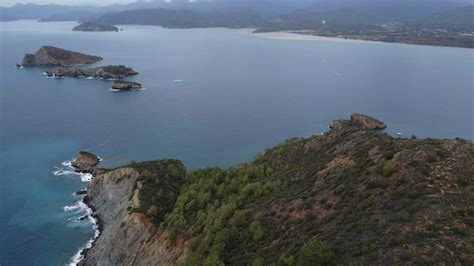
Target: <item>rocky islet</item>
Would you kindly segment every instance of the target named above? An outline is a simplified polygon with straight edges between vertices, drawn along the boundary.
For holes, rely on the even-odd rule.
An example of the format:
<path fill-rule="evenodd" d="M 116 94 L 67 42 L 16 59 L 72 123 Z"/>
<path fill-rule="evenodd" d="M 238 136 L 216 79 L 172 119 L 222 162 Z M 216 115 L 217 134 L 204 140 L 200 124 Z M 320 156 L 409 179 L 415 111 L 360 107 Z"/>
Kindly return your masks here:
<path fill-rule="evenodd" d="M 97 78 L 105 80 L 110 80 L 115 81 L 130 76 L 138 75 L 138 72 L 133 69 L 133 68 L 122 65 L 110 65 L 91 68 L 79 68 L 76 66 L 95 63 L 104 59 L 102 57 L 84 54 L 64 49 L 51 46 L 43 46 L 34 54 L 25 54 L 21 63 L 16 64 L 16 68 L 47 67 L 57 67 L 54 69 L 45 71 L 44 73 L 47 77 L 54 78 L 60 78 L 69 77 L 93 79 Z M 118 82 L 113 82 L 110 87 L 115 90 L 135 90 L 140 89 L 143 87 L 139 82 L 123 81 Z"/>

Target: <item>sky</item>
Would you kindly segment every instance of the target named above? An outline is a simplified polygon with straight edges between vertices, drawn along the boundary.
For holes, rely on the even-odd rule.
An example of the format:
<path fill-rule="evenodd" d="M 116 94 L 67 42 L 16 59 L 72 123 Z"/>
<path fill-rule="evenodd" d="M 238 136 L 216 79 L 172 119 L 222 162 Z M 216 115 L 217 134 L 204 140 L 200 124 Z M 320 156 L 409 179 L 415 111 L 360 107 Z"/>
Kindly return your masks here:
<path fill-rule="evenodd" d="M 24 3 L 45 4 L 52 4 L 73 5 L 106 5 L 118 3 L 119 4 L 124 4 L 128 3 L 135 2 L 135 0 L 0 0 L 0 5 L 3 6 L 11 6 L 19 3 L 26 4 Z"/>

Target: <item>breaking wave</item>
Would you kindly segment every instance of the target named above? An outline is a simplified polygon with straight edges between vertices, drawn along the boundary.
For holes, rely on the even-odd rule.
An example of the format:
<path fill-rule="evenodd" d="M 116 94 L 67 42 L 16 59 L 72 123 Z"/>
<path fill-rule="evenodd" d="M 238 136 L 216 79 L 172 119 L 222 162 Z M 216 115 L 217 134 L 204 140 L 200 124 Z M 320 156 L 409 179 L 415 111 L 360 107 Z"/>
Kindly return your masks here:
<path fill-rule="evenodd" d="M 72 161 L 65 161 L 63 162 L 62 163 L 62 167 L 56 167 L 56 170 L 52 173 L 56 176 L 75 175 L 80 176 L 82 182 L 89 182 L 91 181 L 93 177 L 92 174 L 88 173 L 79 173 L 75 171 L 72 165 Z M 101 160 L 100 157 L 99 160 Z"/>
<path fill-rule="evenodd" d="M 86 219 L 92 224 L 92 228 L 94 232 L 93 236 L 87 241 L 85 245 L 80 248 L 71 258 L 67 265 L 72 266 L 76 266 L 84 257 L 84 251 L 91 248 L 95 240 L 99 237 L 100 233 L 97 219 L 93 217 L 93 209 L 89 208 L 82 200 L 71 206 L 64 206 L 64 211 L 69 212 L 75 210 L 81 210 L 82 215 L 73 219 L 78 222 Z"/>

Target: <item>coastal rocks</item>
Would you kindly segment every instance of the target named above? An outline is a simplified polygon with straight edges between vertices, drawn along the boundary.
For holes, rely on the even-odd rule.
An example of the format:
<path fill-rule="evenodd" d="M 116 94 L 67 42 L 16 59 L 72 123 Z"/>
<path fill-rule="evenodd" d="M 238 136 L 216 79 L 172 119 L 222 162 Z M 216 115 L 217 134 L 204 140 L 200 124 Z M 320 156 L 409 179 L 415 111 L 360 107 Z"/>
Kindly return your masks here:
<path fill-rule="evenodd" d="M 21 65 L 25 67 L 44 66 L 50 67 L 53 66 L 57 66 L 68 67 L 78 65 L 94 63 L 102 60 L 104 58 L 96 56 L 88 55 L 64 49 L 51 46 L 43 46 L 34 54 L 26 54 L 23 59 Z"/>
<path fill-rule="evenodd" d="M 353 115 L 352 113 L 350 120 L 346 120 L 342 119 L 332 121 L 329 127 L 332 130 L 341 130 L 350 127 L 357 127 L 361 129 L 368 130 L 381 130 L 386 128 L 387 127 L 385 123 L 369 116 L 361 114 L 355 113 Z"/>
<path fill-rule="evenodd" d="M 140 203 L 138 197 L 140 182 L 138 182 L 139 172 L 135 168 L 123 167 L 108 172 L 93 179 L 87 192 L 86 202 L 94 211 L 100 225 L 100 235 L 95 241 L 91 249 L 85 251 L 84 258 L 78 265 L 173 265 L 183 261 L 188 252 L 187 243 L 172 245 L 169 241 L 170 232 L 166 230 L 160 230 L 143 214 L 129 210 L 137 209 Z"/>
<path fill-rule="evenodd" d="M 113 81 L 112 85 L 112 89 L 117 90 L 138 90 L 143 88 L 141 84 L 136 82 L 126 81 Z"/>
<path fill-rule="evenodd" d="M 101 161 L 99 157 L 89 152 L 83 151 L 79 151 L 75 159 L 72 163 L 72 165 L 75 169 L 77 172 L 88 173 L 94 173 L 96 169 L 96 167 L 99 163 Z"/>
<path fill-rule="evenodd" d="M 87 194 L 87 190 L 80 190 L 76 192 L 73 194 L 77 196 L 83 195 L 86 195 Z"/>
<path fill-rule="evenodd" d="M 111 25 L 107 25 L 101 24 L 94 22 L 85 22 L 73 28 L 73 31 L 80 31 L 91 32 L 95 32 L 112 31 L 117 32 L 120 30 L 116 27 Z"/>
<path fill-rule="evenodd" d="M 83 77 L 87 78 L 89 77 L 96 78 L 100 78 L 104 79 L 111 80 L 121 79 L 128 76 L 137 75 L 138 73 L 133 68 L 122 65 L 110 65 L 94 68 L 64 68 L 60 67 L 51 71 L 45 71 L 45 75 L 49 77 Z"/>

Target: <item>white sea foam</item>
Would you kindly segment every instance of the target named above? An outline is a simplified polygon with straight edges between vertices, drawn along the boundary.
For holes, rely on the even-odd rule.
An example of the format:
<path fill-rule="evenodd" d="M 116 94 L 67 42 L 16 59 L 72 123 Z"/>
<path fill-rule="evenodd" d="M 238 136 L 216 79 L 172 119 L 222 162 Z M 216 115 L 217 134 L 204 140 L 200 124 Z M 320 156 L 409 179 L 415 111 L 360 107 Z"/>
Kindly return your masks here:
<path fill-rule="evenodd" d="M 57 170 L 52 173 L 56 176 L 60 176 L 75 175 L 80 176 L 82 182 L 89 182 L 93 179 L 93 175 L 89 173 L 79 173 L 75 171 L 72 165 L 72 161 L 64 161 L 61 165 L 65 167 L 63 168 L 56 167 Z M 100 161 L 103 159 L 99 158 Z"/>
<path fill-rule="evenodd" d="M 74 171 L 64 170 L 61 169 L 57 170 L 53 172 L 55 176 L 71 175 L 76 174 Z"/>
<path fill-rule="evenodd" d="M 75 194 L 74 192 L 73 196 L 82 196 L 81 200 L 77 201 L 75 204 L 71 205 L 64 206 L 63 209 L 66 212 L 71 213 L 73 217 L 68 218 L 69 221 L 77 222 L 81 222 L 86 219 L 92 224 L 92 228 L 94 233 L 92 237 L 86 242 L 84 246 L 79 249 L 76 254 L 71 257 L 69 263 L 66 265 L 72 265 L 76 266 L 84 257 L 84 251 L 91 248 L 95 240 L 99 237 L 100 233 L 98 224 L 97 220 L 93 217 L 93 213 L 92 209 L 85 204 L 83 200 L 84 196 Z M 78 175 L 81 177 L 81 181 L 86 182 L 90 182 L 94 175 L 87 173 L 78 173 L 74 171 L 74 167 L 72 165 L 73 161 L 68 160 L 61 163 L 62 167 L 56 167 L 57 170 L 53 172 L 56 176 L 69 175 Z M 99 162 L 103 159 L 99 157 Z"/>
<path fill-rule="evenodd" d="M 80 174 L 81 178 L 81 181 L 84 182 L 89 182 L 93 179 L 93 175 L 89 173 L 82 173 Z"/>
<path fill-rule="evenodd" d="M 83 247 L 78 250 L 76 254 L 74 254 L 71 258 L 69 263 L 67 264 L 70 266 L 76 266 L 83 258 L 84 260 L 84 256 L 83 252 L 88 249 L 92 247 L 94 241 L 98 238 L 100 234 L 99 227 L 97 221 L 93 216 L 92 213 L 92 209 L 88 208 L 83 202 L 80 202 L 86 206 L 86 214 L 88 219 L 91 223 L 94 231 L 94 234 L 92 238 L 88 240 L 88 241 Z"/>
<path fill-rule="evenodd" d="M 94 77 L 87 77 L 86 79 L 90 80 L 94 79 Z"/>
<path fill-rule="evenodd" d="M 172 81 L 175 82 L 179 82 L 177 83 L 184 81 L 180 79 L 176 79 Z"/>
<path fill-rule="evenodd" d="M 68 205 L 63 207 L 64 211 L 69 212 L 69 211 L 78 210 L 82 210 L 86 212 L 88 208 L 86 204 L 81 200 L 81 201 L 76 202 L 76 204 L 72 205 Z"/>

